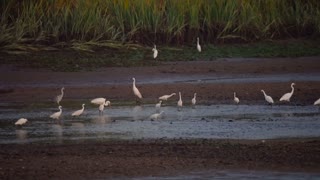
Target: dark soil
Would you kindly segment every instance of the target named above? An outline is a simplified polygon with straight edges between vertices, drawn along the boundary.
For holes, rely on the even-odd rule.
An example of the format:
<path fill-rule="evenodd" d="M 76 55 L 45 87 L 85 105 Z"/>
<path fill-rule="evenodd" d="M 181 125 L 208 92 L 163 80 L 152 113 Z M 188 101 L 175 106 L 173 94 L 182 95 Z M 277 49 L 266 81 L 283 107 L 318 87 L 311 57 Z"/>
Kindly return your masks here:
<path fill-rule="evenodd" d="M 167 140 L 163 139 L 160 140 L 118 141 L 113 141 L 101 143 L 71 144 L 63 145 L 41 144 L 7 145 L 1 145 L 0 154 L 0 176 L 4 179 L 27 179 L 70 178 L 74 179 L 83 178 L 102 178 L 120 176 L 118 177 L 126 176 L 130 177 L 134 176 L 165 175 L 177 173 L 208 169 L 252 169 L 286 171 L 319 172 L 320 168 L 320 141 L 316 139 L 276 140 L 259 141 L 233 140 Z"/>

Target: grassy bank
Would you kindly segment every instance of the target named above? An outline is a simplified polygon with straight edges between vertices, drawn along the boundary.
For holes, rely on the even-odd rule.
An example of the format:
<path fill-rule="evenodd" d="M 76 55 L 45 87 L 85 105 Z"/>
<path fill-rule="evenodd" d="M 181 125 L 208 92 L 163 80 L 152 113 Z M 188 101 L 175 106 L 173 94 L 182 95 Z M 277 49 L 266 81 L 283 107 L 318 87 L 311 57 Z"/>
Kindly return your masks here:
<path fill-rule="evenodd" d="M 159 45 L 184 45 L 194 43 L 198 35 L 203 43 L 248 42 L 301 37 L 317 37 L 320 33 L 320 3 L 316 0 L 241 0 L 237 1 L 231 0 L 186 0 L 182 2 L 174 0 L 98 0 L 94 1 L 84 0 L 57 0 L 53 1 L 43 0 L 3 0 L 1 6 L 0 28 L 1 26 L 0 43 L 1 51 L 33 51 L 40 50 L 39 45 L 43 46 L 52 45 L 56 47 L 63 47 L 67 46 L 77 50 L 86 50 L 93 45 L 99 45 L 110 48 L 119 48 L 123 44 L 141 44 L 150 46 L 155 43 Z"/>

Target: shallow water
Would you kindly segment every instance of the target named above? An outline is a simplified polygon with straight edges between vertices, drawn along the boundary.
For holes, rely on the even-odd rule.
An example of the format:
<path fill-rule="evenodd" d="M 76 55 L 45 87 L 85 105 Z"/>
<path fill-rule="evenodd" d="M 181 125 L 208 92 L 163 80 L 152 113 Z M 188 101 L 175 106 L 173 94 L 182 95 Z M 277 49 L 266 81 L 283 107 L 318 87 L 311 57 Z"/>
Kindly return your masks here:
<path fill-rule="evenodd" d="M 132 179 L 152 180 L 156 180 L 160 179 L 167 180 L 186 180 L 207 179 L 209 180 L 214 179 L 234 179 L 245 180 L 250 179 L 273 180 L 302 180 L 306 179 L 311 180 L 320 178 L 320 174 L 318 173 L 308 173 L 286 172 L 266 171 L 262 171 L 236 170 L 213 170 L 209 171 L 205 171 L 193 172 L 185 174 L 167 176 L 163 176 L 145 177 L 134 178 Z M 122 178 L 120 179 L 124 179 L 126 178 Z"/>
<path fill-rule="evenodd" d="M 160 109 L 165 112 L 160 119 L 153 121 L 150 120 L 150 115 L 156 112 L 154 105 L 148 105 L 131 107 L 127 106 L 115 106 L 106 108 L 103 116 L 99 116 L 97 109 L 93 108 L 86 109 L 84 116 L 77 118 L 73 118 L 69 115 L 75 110 L 63 109 L 63 118 L 59 121 L 53 120 L 49 118 L 50 114 L 57 111 L 57 108 L 51 109 L 46 108 L 35 110 L 19 110 L 12 106 L 2 106 L 0 110 L 0 144 L 9 143 L 21 143 L 40 142 L 63 143 L 71 141 L 101 141 L 113 139 L 181 138 L 200 138 L 223 139 L 262 139 L 316 137 L 320 137 L 320 112 L 317 107 L 311 106 L 288 106 L 282 105 L 273 107 L 262 105 L 226 105 L 198 106 L 194 109 L 190 107 L 185 107 L 179 112 L 176 107 L 166 106 Z M 26 117 L 29 121 L 24 127 L 15 127 L 14 122 L 21 117 Z"/>

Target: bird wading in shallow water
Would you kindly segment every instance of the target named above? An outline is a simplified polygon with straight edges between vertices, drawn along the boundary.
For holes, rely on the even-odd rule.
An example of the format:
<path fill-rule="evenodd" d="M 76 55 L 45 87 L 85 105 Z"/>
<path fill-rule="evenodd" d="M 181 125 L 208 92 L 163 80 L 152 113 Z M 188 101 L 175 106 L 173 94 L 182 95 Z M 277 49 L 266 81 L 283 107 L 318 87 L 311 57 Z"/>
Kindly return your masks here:
<path fill-rule="evenodd" d="M 59 108 L 59 111 L 54 113 L 50 116 L 50 118 L 59 120 L 60 117 L 62 113 L 62 106 L 57 107 Z"/>
<path fill-rule="evenodd" d="M 150 116 L 150 120 L 158 120 L 164 112 L 164 111 L 159 112 L 161 113 L 157 113 L 153 114 Z"/>
<path fill-rule="evenodd" d="M 134 77 L 132 78 L 133 82 L 133 87 L 132 87 L 134 95 L 137 97 L 136 101 L 137 103 L 141 103 L 142 96 L 140 92 L 136 86 L 136 81 Z"/>
<path fill-rule="evenodd" d="M 72 113 L 72 116 L 79 116 L 84 112 L 84 108 L 85 104 L 82 104 L 82 109 L 76 111 Z"/>
<path fill-rule="evenodd" d="M 106 100 L 106 98 L 96 98 L 90 101 L 92 102 L 90 103 L 98 105 L 105 104 Z"/>
<path fill-rule="evenodd" d="M 199 43 L 199 37 L 197 37 L 197 48 L 198 52 L 201 52 L 201 47 Z"/>
<path fill-rule="evenodd" d="M 294 92 L 294 87 L 295 83 L 292 83 L 291 86 L 291 90 L 292 88 L 291 92 L 285 94 L 281 97 L 279 101 L 285 101 L 290 102 L 290 100 Z"/>
<path fill-rule="evenodd" d="M 181 96 L 181 92 L 179 92 L 179 101 L 177 102 L 178 110 L 179 111 L 181 111 L 181 109 L 183 105 L 182 99 Z"/>
<path fill-rule="evenodd" d="M 191 101 L 193 108 L 195 108 L 196 102 L 196 97 L 197 93 L 194 93 L 194 96 Z"/>
<path fill-rule="evenodd" d="M 24 118 L 21 118 L 15 122 L 15 125 L 21 126 L 27 123 L 28 120 Z"/>
<path fill-rule="evenodd" d="M 166 101 L 171 97 L 177 94 L 175 93 L 173 93 L 169 95 L 164 95 L 160 97 L 159 96 L 159 100 L 163 100 Z"/>
<path fill-rule="evenodd" d="M 156 59 L 158 55 L 158 49 L 157 51 L 156 46 L 155 44 L 153 50 L 152 48 L 153 54 L 153 58 Z"/>
<path fill-rule="evenodd" d="M 239 104 L 240 101 L 238 97 L 236 97 L 236 93 L 234 91 L 234 102 L 237 104 Z"/>
<path fill-rule="evenodd" d="M 264 95 L 265 99 L 269 105 L 272 105 L 274 102 L 271 96 L 267 95 L 264 90 L 261 90 L 261 91 Z"/>
<path fill-rule="evenodd" d="M 155 106 L 158 110 L 161 106 L 162 101 L 160 99 L 159 104 L 158 102 Z"/>
<path fill-rule="evenodd" d="M 106 100 L 104 103 L 99 105 L 99 115 L 103 115 L 104 107 L 107 106 L 111 105 L 111 102 Z"/>
<path fill-rule="evenodd" d="M 61 90 L 61 94 L 56 96 L 55 100 L 58 104 L 59 106 L 60 104 L 60 103 L 64 95 L 64 87 L 62 87 Z"/>

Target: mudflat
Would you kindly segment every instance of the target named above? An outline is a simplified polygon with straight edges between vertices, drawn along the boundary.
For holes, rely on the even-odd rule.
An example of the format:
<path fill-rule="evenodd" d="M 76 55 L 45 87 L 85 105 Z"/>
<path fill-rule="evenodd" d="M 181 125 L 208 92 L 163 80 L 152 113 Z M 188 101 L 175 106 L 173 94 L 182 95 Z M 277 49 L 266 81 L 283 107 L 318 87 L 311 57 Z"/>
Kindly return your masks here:
<path fill-rule="evenodd" d="M 319 74 L 320 64 L 319 57 L 305 57 L 307 58 L 237 59 L 219 59 L 215 61 L 171 62 L 155 66 L 146 67 L 114 68 L 103 68 L 88 72 L 53 72 L 42 69 L 38 70 L 8 65 L 1 65 L 0 80 L 0 101 L 4 103 L 12 103 L 23 104 L 52 101 L 53 97 L 58 94 L 61 87 L 66 86 L 65 101 L 76 101 L 89 100 L 96 97 L 105 97 L 113 102 L 122 101 L 135 101 L 132 91 L 132 77 L 136 78 L 138 87 L 144 98 L 142 103 L 156 103 L 159 96 L 181 91 L 185 99 L 191 99 L 194 92 L 198 92 L 198 104 L 224 104 L 233 103 L 233 92 L 236 92 L 242 103 L 249 104 L 266 104 L 260 90 L 264 89 L 279 104 L 278 100 L 283 94 L 291 91 L 290 83 L 296 83 L 294 95 L 291 101 L 297 105 L 310 105 L 320 97 L 320 85 Z M 64 144 L 31 143 L 25 144 L 2 144 L 0 150 L 0 176 L 5 179 L 90 178 L 125 177 L 134 177 L 171 174 L 196 170 L 211 169 L 254 169 L 286 171 L 320 172 L 320 143 L 319 138 L 298 138 L 296 139 L 257 140 L 226 140 L 204 139 L 151 139 L 129 140 L 111 140 L 99 142 L 87 142 Z M 307 78 L 299 78 L 303 75 Z"/>

